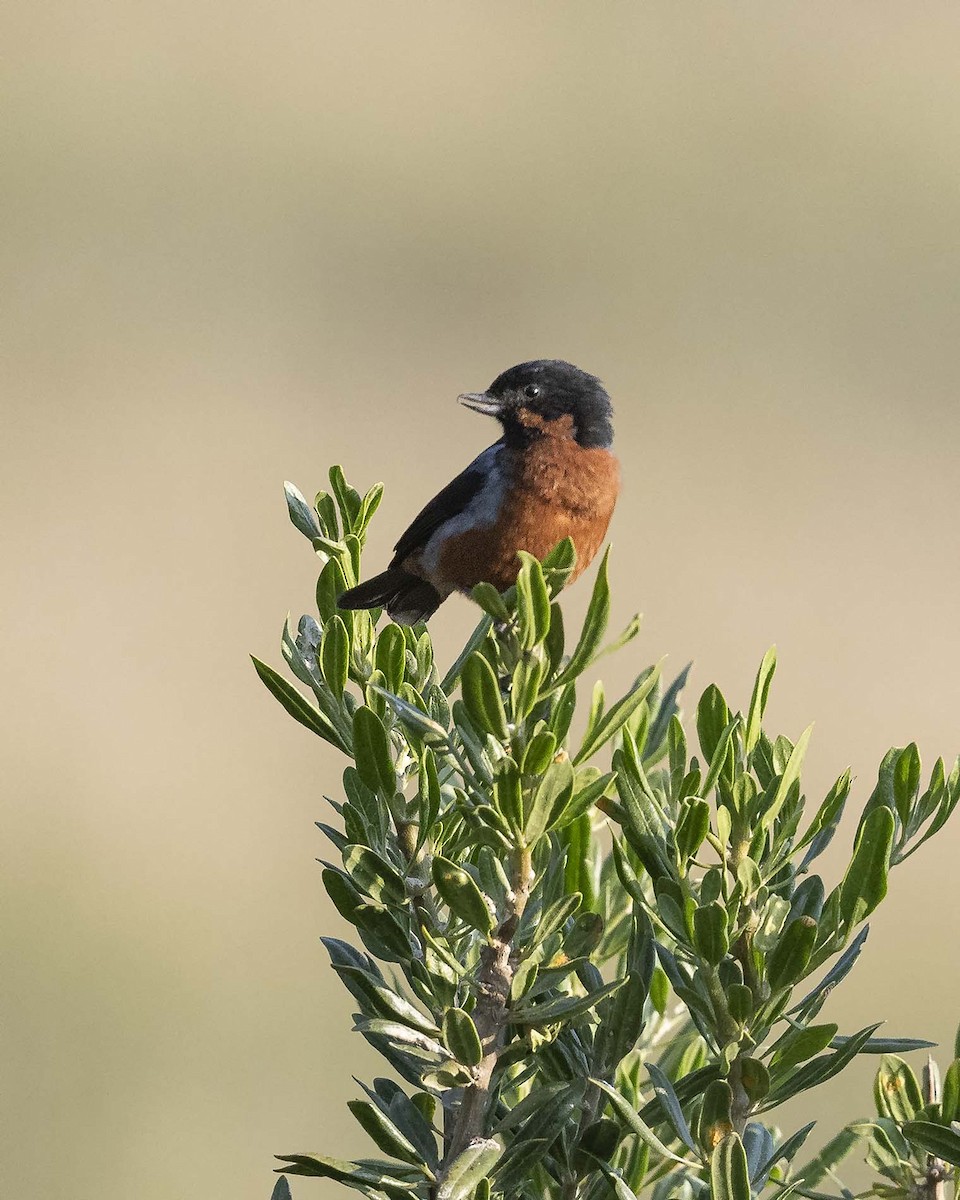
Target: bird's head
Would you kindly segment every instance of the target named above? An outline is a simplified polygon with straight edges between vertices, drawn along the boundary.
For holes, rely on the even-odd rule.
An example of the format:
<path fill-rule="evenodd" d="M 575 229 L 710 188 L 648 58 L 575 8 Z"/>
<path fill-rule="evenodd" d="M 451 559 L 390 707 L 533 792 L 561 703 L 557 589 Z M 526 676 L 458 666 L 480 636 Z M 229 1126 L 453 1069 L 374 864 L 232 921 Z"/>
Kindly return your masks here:
<path fill-rule="evenodd" d="M 459 397 L 461 403 L 479 412 L 497 417 L 503 426 L 507 444 L 525 445 L 541 437 L 570 438 L 585 448 L 609 448 L 613 438 L 611 402 L 599 379 L 562 360 L 536 360 L 517 365 L 499 375 L 484 393 L 466 393 Z"/>

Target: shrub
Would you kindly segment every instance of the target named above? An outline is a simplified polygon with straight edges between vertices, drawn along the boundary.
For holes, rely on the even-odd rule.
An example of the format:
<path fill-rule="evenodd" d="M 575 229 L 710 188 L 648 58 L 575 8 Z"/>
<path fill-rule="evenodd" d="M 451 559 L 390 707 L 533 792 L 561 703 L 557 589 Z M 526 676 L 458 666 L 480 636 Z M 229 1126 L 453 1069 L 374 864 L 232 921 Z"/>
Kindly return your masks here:
<path fill-rule="evenodd" d="M 571 544 L 561 544 L 543 564 L 523 554 L 516 587 L 503 596 L 482 584 L 474 594 L 485 615 L 453 666 L 438 670 L 427 628 L 378 625 L 379 612 L 339 612 L 335 597 L 358 580 L 365 533 L 382 495 L 379 485 L 361 498 L 336 467 L 313 507 L 288 484 L 288 514 L 323 562 L 316 591 L 318 613 L 283 629 L 283 657 L 305 692 L 256 659 L 258 675 L 291 716 L 348 757 L 334 823 L 317 823 L 334 850 L 322 883 L 360 943 L 323 938 L 333 968 L 356 1003 L 355 1029 L 381 1054 L 389 1071 L 348 1105 L 378 1152 L 354 1163 L 305 1153 L 280 1156 L 284 1174 L 332 1178 L 373 1198 L 628 1200 L 635 1196 L 745 1200 L 760 1193 L 821 1197 L 842 1158 L 860 1143 L 878 1177 L 872 1195 L 936 1198 L 960 1161 L 960 1062 L 953 1061 L 941 1086 L 931 1064 L 921 1084 L 899 1054 L 931 1043 L 879 1037 L 876 1022 L 844 1035 L 820 1011 L 856 963 L 868 933 L 867 919 L 886 896 L 890 872 L 943 826 L 960 799 L 960 760 L 949 773 L 938 759 L 924 787 L 916 745 L 889 751 L 858 821 L 849 862 L 839 881 L 824 881 L 814 865 L 835 834 L 852 786 L 845 770 L 818 805 L 807 802 L 800 775 L 810 729 L 794 742 L 762 726 L 776 655 L 764 655 L 747 709 L 735 712 L 715 685 L 702 693 L 690 731 L 677 708 L 687 671 L 666 683 L 658 665 L 641 671 L 624 695 L 610 698 L 596 681 L 575 726 L 579 682 L 601 655 L 633 641 L 639 620 L 605 644 L 610 602 L 606 555 L 600 563 L 583 625 L 569 650 L 558 594 L 574 563 Z M 797 1160 L 814 1121 L 784 1135 L 775 1125 L 779 1106 L 835 1076 L 858 1054 L 881 1054 L 874 1120 L 851 1124 L 803 1166 Z M 284 1178 L 273 1195 L 290 1195 Z"/>

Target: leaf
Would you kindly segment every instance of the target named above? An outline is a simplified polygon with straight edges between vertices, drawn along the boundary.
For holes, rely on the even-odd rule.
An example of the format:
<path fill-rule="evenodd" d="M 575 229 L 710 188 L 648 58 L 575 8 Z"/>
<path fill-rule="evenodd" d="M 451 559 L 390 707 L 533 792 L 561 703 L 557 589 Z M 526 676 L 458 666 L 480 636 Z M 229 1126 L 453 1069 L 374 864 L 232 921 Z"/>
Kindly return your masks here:
<path fill-rule="evenodd" d="M 551 828 L 563 813 L 570 801 L 574 786 L 574 767 L 567 758 L 550 765 L 534 795 L 524 819 L 523 830 L 527 846 L 533 846 L 546 831 Z"/>
<path fill-rule="evenodd" d="M 832 1023 L 797 1029 L 792 1029 L 778 1042 L 771 1060 L 771 1067 L 776 1077 L 812 1057 L 828 1047 L 837 1031 L 837 1024 Z"/>
<path fill-rule="evenodd" d="M 483 1059 L 483 1050 L 478 1031 L 471 1017 L 461 1008 L 450 1008 L 444 1013 L 442 1030 L 444 1041 L 454 1058 L 467 1067 L 477 1066 Z"/>
<path fill-rule="evenodd" d="M 800 916 L 789 922 L 773 950 L 768 956 L 766 966 L 768 981 L 773 992 L 793 985 L 803 977 L 811 958 L 818 932 L 817 922 L 808 916 Z"/>
<path fill-rule="evenodd" d="M 749 708 L 744 738 L 744 751 L 749 756 L 753 751 L 759 739 L 763 715 L 776 666 L 776 647 L 772 646 L 765 654 L 757 674 Z"/>
<path fill-rule="evenodd" d="M 881 1060 L 875 1086 L 878 1110 L 900 1124 L 914 1120 L 921 1114 L 924 1105 L 918 1080 L 909 1065 L 896 1055 L 885 1054 Z"/>
<path fill-rule="evenodd" d="M 492 667 L 480 652 L 473 652 L 464 664 L 461 681 L 461 694 L 469 716 L 478 730 L 492 735 L 503 743 L 509 736 L 500 686 Z"/>
<path fill-rule="evenodd" d="M 374 651 L 374 667 L 383 673 L 386 689 L 395 694 L 399 691 L 404 678 L 406 649 L 406 640 L 402 627 L 392 623 L 383 628 L 377 639 Z"/>
<path fill-rule="evenodd" d="M 521 550 L 518 555 L 522 564 L 518 573 L 516 588 L 517 592 L 517 612 L 521 646 L 528 651 L 542 643 L 548 634 L 550 625 L 550 598 L 540 562 L 533 555 Z"/>
<path fill-rule="evenodd" d="M 727 914 L 723 905 L 715 902 L 695 909 L 693 915 L 694 937 L 694 945 L 697 952 L 704 961 L 712 966 L 718 965 L 728 952 L 729 946 L 727 927 Z"/>
<path fill-rule="evenodd" d="M 383 858 L 369 847 L 355 844 L 348 844 L 344 850 L 344 868 L 359 889 L 382 903 L 396 905 L 404 904 L 407 898 L 406 885 L 402 876 Z"/>
<path fill-rule="evenodd" d="M 349 637 L 345 623 L 339 615 L 335 615 L 325 624 L 320 644 L 318 659 L 323 678 L 337 699 L 342 697 L 348 678 L 350 650 Z"/>
<path fill-rule="evenodd" d="M 573 915 L 581 905 L 582 897 L 578 891 L 560 897 L 546 910 L 535 924 L 530 942 L 524 948 L 523 954 L 528 955 L 546 940 L 563 927 L 569 917 Z"/>
<path fill-rule="evenodd" d="M 794 1178 L 805 1189 L 812 1188 L 826 1176 L 832 1175 L 834 1170 L 858 1143 L 859 1136 L 848 1128 L 843 1130 L 826 1144 L 815 1157 L 798 1170 Z"/>
<path fill-rule="evenodd" d="M 917 1120 L 905 1123 L 902 1127 L 903 1134 L 911 1141 L 927 1152 L 955 1166 L 960 1168 L 960 1133 L 929 1121 Z"/>
<path fill-rule="evenodd" d="M 435 885 L 443 900 L 454 914 L 485 935 L 489 935 L 494 926 L 494 919 L 478 886 L 470 874 L 445 857 L 435 855 L 432 864 L 432 874 Z"/>
<path fill-rule="evenodd" d="M 538 1005 L 522 1006 L 511 1013 L 511 1019 L 514 1023 L 523 1025 L 540 1026 L 570 1021 L 591 1011 L 604 999 L 614 993 L 625 984 L 626 979 L 621 978 L 603 986 L 595 991 L 583 996 L 562 996 Z"/>
<path fill-rule="evenodd" d="M 352 529 L 361 509 L 361 500 L 358 492 L 346 483 L 342 468 L 338 465 L 333 465 L 329 471 L 329 479 L 340 513 L 345 534 Z"/>
<path fill-rule="evenodd" d="M 700 788 L 703 796 L 709 795 L 717 783 L 728 757 L 728 750 L 733 735 L 740 725 L 741 719 L 739 714 L 730 720 L 724 728 L 717 742 L 710 761 L 707 773 Z"/>
<path fill-rule="evenodd" d="M 292 717 L 309 730 L 344 752 L 349 754 L 349 749 L 328 719 L 302 696 L 300 692 L 290 684 L 272 668 L 255 657 L 250 656 L 258 675 L 268 689 Z"/>
<path fill-rule="evenodd" d="M 421 1168 L 430 1179 L 432 1176 L 420 1152 L 376 1105 L 366 1100 L 353 1100 L 348 1102 L 348 1108 L 379 1149 L 390 1156 L 415 1165 Z"/>
<path fill-rule="evenodd" d="M 880 1023 L 877 1023 L 862 1030 L 857 1034 L 852 1036 L 845 1046 L 831 1054 L 824 1055 L 807 1062 L 796 1070 L 794 1074 L 771 1090 L 759 1111 L 767 1111 L 795 1095 L 818 1085 L 835 1076 L 856 1056 Z"/>
<path fill-rule="evenodd" d="M 290 520 L 297 529 L 311 541 L 321 533 L 320 527 L 315 512 L 294 484 L 290 482 L 284 482 L 284 491 Z"/>
<path fill-rule="evenodd" d="M 751 1194 L 747 1159 L 743 1144 L 738 1135 L 732 1132 L 722 1139 L 713 1151 L 710 1164 L 711 1200 L 750 1200 Z"/>
<path fill-rule="evenodd" d="M 887 807 L 878 807 L 871 812 L 862 824 L 852 860 L 841 884 L 840 897 L 840 912 L 847 928 L 851 928 L 871 913 L 885 896 L 887 889 L 887 877 L 895 825 L 894 814 Z"/>
<path fill-rule="evenodd" d="M 451 695 L 460 679 L 463 666 L 472 653 L 478 649 L 485 641 L 494 623 L 488 614 L 484 616 L 474 630 L 460 654 L 451 666 L 441 682 L 440 688 L 447 696 Z"/>
<path fill-rule="evenodd" d="M 815 1015 L 821 1006 L 823 1001 L 829 993 L 851 970 L 857 959 L 869 934 L 869 926 L 865 926 L 827 975 L 798 1003 L 788 1010 L 790 1014 L 811 1008 L 816 1004 L 809 1016 Z"/>
<path fill-rule="evenodd" d="M 285 1176 L 280 1176 L 277 1181 L 271 1194 L 271 1200 L 292 1200 L 289 1184 Z"/>
<path fill-rule="evenodd" d="M 777 1163 L 784 1160 L 790 1163 L 806 1140 L 809 1134 L 816 1125 L 816 1121 L 811 1121 L 778 1145 L 754 1174 L 756 1180 L 765 1179 L 769 1173 Z"/>
<path fill-rule="evenodd" d="M 608 564 L 610 549 L 609 545 L 602 557 L 578 642 L 567 663 L 551 683 L 551 690 L 561 687 L 575 679 L 587 668 L 596 655 L 602 641 L 609 620 L 610 596 L 608 577 Z"/>
<path fill-rule="evenodd" d="M 711 1154 L 721 1140 L 733 1131 L 731 1110 L 732 1106 L 732 1090 L 727 1080 L 714 1080 L 705 1090 L 698 1123 L 698 1137 L 704 1153 Z"/>
<path fill-rule="evenodd" d="M 769 829 L 778 815 L 794 783 L 798 782 L 803 761 L 813 730 L 812 723 L 803 732 L 791 752 L 779 781 L 773 798 L 769 806 L 760 817 L 760 826 L 764 829 Z"/>
<path fill-rule="evenodd" d="M 704 690 L 698 703 L 696 722 L 701 749 L 707 763 L 712 760 L 724 730 L 730 721 L 731 715 L 725 699 L 717 686 L 712 684 Z"/>
<path fill-rule="evenodd" d="M 906 828 L 909 824 L 912 806 L 918 792 L 921 775 L 921 760 L 916 743 L 912 743 L 901 751 L 893 765 L 892 779 L 894 804 L 902 825 Z"/>
<path fill-rule="evenodd" d="M 656 1064 L 648 1062 L 646 1066 L 654 1090 L 669 1121 L 678 1137 L 692 1152 L 697 1153 L 697 1148 L 681 1108 L 677 1094 L 670 1080 Z"/>
<path fill-rule="evenodd" d="M 397 788 L 396 773 L 388 737 L 380 717 L 367 706 L 359 706 L 353 714 L 353 732 L 354 754 L 357 770 L 364 783 L 372 790 L 387 798 L 392 798 Z"/>
<path fill-rule="evenodd" d="M 503 1153 L 504 1145 L 500 1138 L 487 1139 L 477 1138 L 452 1162 L 444 1174 L 436 1193 L 437 1200 L 467 1200 L 481 1181 L 489 1177 Z"/>
<path fill-rule="evenodd" d="M 406 1197 L 419 1188 L 421 1181 L 405 1181 L 394 1178 L 369 1164 L 355 1163 L 319 1155 L 276 1155 L 279 1161 L 290 1164 L 278 1169 L 287 1174 L 327 1178 L 364 1190 L 372 1188 L 393 1197 Z"/>
<path fill-rule="evenodd" d="M 589 733 L 573 761 L 575 765 L 579 765 L 594 754 L 615 735 L 640 705 L 644 702 L 659 680 L 661 664 L 658 664 L 645 675 L 639 678 L 629 692 L 602 717 L 593 731 Z"/>
<path fill-rule="evenodd" d="M 624 1126 L 639 1137 L 641 1141 L 662 1158 L 687 1166 L 693 1167 L 695 1164 L 677 1155 L 658 1139 L 652 1130 L 621 1094 L 607 1082 L 597 1078 L 591 1078 L 590 1082 L 604 1092 L 608 1097 L 616 1114 Z"/>

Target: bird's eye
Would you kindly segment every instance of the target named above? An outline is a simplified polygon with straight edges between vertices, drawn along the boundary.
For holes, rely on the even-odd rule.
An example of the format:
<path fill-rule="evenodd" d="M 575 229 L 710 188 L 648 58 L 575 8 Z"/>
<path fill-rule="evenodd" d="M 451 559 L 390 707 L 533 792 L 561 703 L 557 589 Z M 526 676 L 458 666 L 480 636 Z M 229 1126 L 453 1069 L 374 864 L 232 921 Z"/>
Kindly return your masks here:
<path fill-rule="evenodd" d="M 539 385 L 533 384 L 528 384 L 523 389 L 523 394 L 530 399 L 535 399 L 540 396 L 542 390 Z"/>

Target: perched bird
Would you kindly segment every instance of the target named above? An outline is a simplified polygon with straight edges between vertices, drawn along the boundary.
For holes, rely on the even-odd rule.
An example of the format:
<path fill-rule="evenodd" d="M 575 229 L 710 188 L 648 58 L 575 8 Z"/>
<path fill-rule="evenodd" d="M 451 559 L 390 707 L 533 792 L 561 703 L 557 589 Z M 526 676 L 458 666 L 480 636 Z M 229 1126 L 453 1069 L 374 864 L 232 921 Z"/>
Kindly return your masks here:
<path fill-rule="evenodd" d="M 405 625 L 426 619 L 455 591 L 466 593 L 483 580 L 503 592 L 517 580 L 520 549 L 542 559 L 557 543 L 569 535 L 577 551 L 574 579 L 589 565 L 604 539 L 619 491 L 619 466 L 612 447 L 611 402 L 599 379 L 562 360 L 540 360 L 519 364 L 500 374 L 485 392 L 460 395 L 459 402 L 478 412 L 496 417 L 503 427 L 503 436 L 480 455 L 429 502 L 398 541 L 388 570 L 344 592 L 337 600 L 342 609 L 385 607 L 392 620 Z"/>

